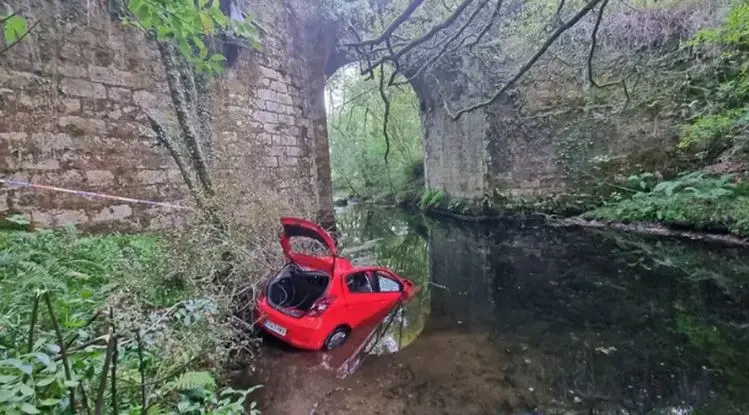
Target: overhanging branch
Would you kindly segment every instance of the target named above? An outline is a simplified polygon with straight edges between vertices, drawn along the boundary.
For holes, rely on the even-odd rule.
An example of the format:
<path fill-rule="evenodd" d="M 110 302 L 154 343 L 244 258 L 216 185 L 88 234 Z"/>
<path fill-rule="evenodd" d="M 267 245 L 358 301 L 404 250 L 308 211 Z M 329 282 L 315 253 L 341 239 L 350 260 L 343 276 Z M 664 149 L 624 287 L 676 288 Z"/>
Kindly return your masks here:
<path fill-rule="evenodd" d="M 593 63 L 595 52 L 597 45 L 597 35 L 599 31 L 603 17 L 604 12 L 610 0 L 603 0 L 598 12 L 595 24 L 591 36 L 591 45 L 587 60 L 587 73 L 588 79 L 591 85 L 599 89 L 607 88 L 612 86 L 621 85 L 626 98 L 622 111 L 626 110 L 629 105 L 631 99 L 627 83 L 627 79 L 633 75 L 635 71 L 632 72 L 618 81 L 614 81 L 603 84 L 600 84 L 595 80 L 593 72 Z"/>
<path fill-rule="evenodd" d="M 473 105 L 458 110 L 453 112 L 445 102 L 445 109 L 453 120 L 457 120 L 464 114 L 489 105 L 493 103 L 508 90 L 531 69 L 536 62 L 545 54 L 548 49 L 559 37 L 559 36 L 572 27 L 598 5 L 603 1 L 608 0 L 591 0 L 573 17 L 555 30 L 538 50 L 518 71 L 507 83 L 488 99 Z"/>
<path fill-rule="evenodd" d="M 397 51 L 381 58 L 373 63 L 369 64 L 366 68 L 361 71 L 361 75 L 371 74 L 374 69 L 389 61 L 391 62 L 395 62 L 405 54 L 432 38 L 438 33 L 452 24 L 466 9 L 474 0 L 464 0 L 455 10 L 450 16 L 438 24 L 434 26 L 424 35 L 410 42 Z"/>
<path fill-rule="evenodd" d="M 367 40 L 349 44 L 345 44 L 344 46 L 353 47 L 374 46 L 390 38 L 395 30 L 408 20 L 415 10 L 422 4 L 424 0 L 412 0 L 406 8 L 385 30 L 381 35 L 374 39 Z"/>

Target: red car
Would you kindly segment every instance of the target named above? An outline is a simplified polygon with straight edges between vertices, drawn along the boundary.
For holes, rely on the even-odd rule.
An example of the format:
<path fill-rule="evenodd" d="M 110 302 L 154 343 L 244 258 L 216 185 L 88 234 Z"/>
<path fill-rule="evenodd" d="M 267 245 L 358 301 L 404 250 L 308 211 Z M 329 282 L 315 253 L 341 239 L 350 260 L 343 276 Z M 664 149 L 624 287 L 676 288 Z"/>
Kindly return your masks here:
<path fill-rule="evenodd" d="M 407 301 L 413 297 L 415 290 L 411 282 L 382 267 L 354 267 L 348 259 L 338 256 L 336 243 L 329 233 L 316 224 L 300 218 L 284 217 L 280 219 L 284 229 L 281 238 L 281 246 L 289 261 L 268 283 L 266 288 L 257 301 L 258 325 L 265 331 L 298 348 L 316 350 L 321 349 L 330 350 L 343 344 L 353 329 L 375 316 L 384 314 L 401 301 Z M 323 252 L 316 254 L 304 252 L 292 245 L 301 239 L 311 239 L 320 244 Z"/>

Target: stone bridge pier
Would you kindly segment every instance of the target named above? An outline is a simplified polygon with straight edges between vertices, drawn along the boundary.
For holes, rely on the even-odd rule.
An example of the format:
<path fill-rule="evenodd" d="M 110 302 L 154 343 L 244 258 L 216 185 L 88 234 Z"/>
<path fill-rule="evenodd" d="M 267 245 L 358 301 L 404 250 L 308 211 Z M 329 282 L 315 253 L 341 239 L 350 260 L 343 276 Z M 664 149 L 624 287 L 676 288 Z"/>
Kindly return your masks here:
<path fill-rule="evenodd" d="M 113 21 L 108 1 L 9 0 L 9 6 L 39 25 L 28 37 L 0 57 L 0 178 L 153 201 L 180 203 L 188 195 L 176 165 L 166 149 L 158 147 L 146 114 L 159 120 L 173 133 L 176 129 L 176 119 L 158 50 L 141 32 Z M 305 0 L 265 1 L 240 1 L 241 7 L 256 17 L 262 35 L 263 51 L 241 50 L 236 64 L 208 86 L 214 139 L 210 146 L 217 155 L 214 171 L 248 181 L 248 189 L 263 184 L 289 197 L 307 201 L 322 216 L 332 215 L 332 195 L 324 102 L 325 67 L 329 37 L 318 4 Z M 42 226 L 74 225 L 80 228 L 157 229 L 176 226 L 179 219 L 170 209 L 103 199 L 89 199 L 62 193 L 12 188 L 0 185 L 0 217 L 18 211 Z"/>

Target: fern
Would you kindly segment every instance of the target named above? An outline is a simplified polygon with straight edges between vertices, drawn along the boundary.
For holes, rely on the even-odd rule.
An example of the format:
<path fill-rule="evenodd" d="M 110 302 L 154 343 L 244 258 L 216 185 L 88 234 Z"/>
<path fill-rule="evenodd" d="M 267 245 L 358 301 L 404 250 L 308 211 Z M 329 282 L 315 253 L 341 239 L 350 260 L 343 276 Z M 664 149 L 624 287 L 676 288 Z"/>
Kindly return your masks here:
<path fill-rule="evenodd" d="M 216 385 L 214 377 L 210 372 L 202 371 L 191 371 L 183 374 L 168 384 L 165 388 L 172 390 L 183 391 L 199 389 L 214 389 Z"/>

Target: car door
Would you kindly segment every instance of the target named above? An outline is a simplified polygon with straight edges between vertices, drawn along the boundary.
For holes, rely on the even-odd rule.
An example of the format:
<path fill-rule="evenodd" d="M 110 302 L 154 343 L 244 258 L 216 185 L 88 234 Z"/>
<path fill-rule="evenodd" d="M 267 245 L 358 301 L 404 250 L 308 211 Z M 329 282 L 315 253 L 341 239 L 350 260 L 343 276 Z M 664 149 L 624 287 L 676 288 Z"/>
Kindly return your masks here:
<path fill-rule="evenodd" d="M 375 294 L 377 297 L 378 313 L 388 311 L 399 301 L 404 298 L 404 291 L 406 288 L 400 279 L 385 269 L 380 268 L 372 270 L 371 274 L 375 284 Z"/>
<path fill-rule="evenodd" d="M 371 316 L 375 314 L 380 307 L 380 298 L 376 292 L 376 282 L 373 278 L 372 270 L 365 270 L 359 269 L 347 274 L 344 278 L 344 289 L 346 301 L 347 313 L 347 319 L 352 326 L 357 326 Z"/>

